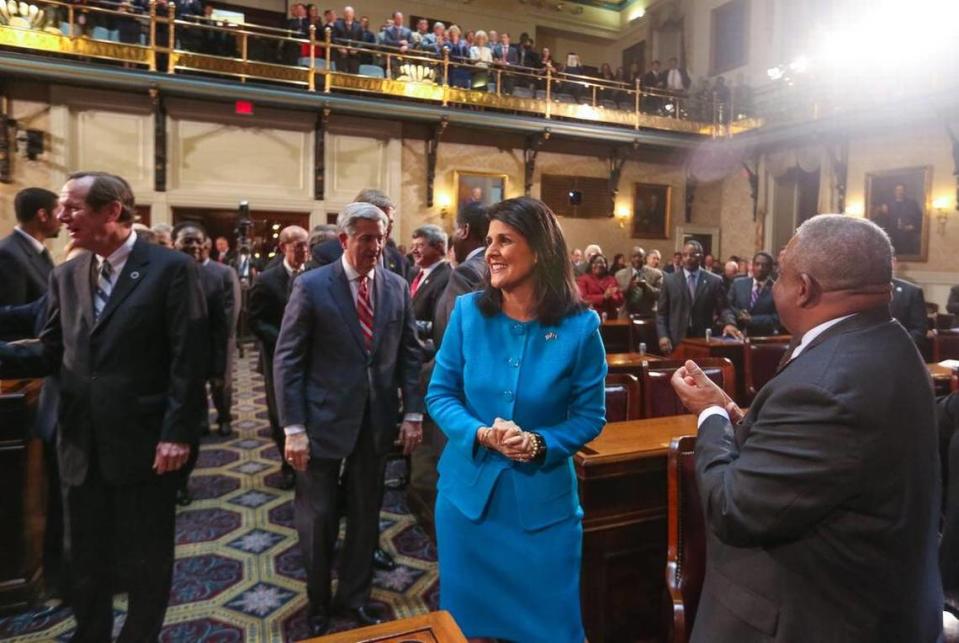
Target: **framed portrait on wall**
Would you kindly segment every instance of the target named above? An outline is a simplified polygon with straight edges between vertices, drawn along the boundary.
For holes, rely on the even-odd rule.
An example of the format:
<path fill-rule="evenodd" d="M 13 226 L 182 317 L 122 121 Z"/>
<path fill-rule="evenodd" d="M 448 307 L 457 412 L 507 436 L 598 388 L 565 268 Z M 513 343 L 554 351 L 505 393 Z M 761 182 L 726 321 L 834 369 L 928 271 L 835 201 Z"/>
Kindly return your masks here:
<path fill-rule="evenodd" d="M 454 171 L 454 178 L 456 197 L 456 207 L 457 211 L 472 203 L 477 203 L 485 207 L 498 203 L 506 198 L 507 180 L 507 174 L 497 174 Z"/>
<path fill-rule="evenodd" d="M 635 187 L 631 237 L 636 238 L 665 239 L 669 236 L 671 200 L 672 187 L 668 185 L 637 183 Z"/>
<path fill-rule="evenodd" d="M 870 173 L 866 174 L 865 205 L 866 216 L 881 227 L 888 233 L 898 259 L 905 262 L 927 262 L 929 217 L 931 197 L 932 169 L 929 165 Z"/>
<path fill-rule="evenodd" d="M 719 227 L 690 225 L 685 225 L 676 227 L 676 252 L 682 252 L 684 245 L 689 241 L 698 241 L 703 247 L 704 256 L 707 254 L 718 256 L 720 245 L 720 231 Z"/>

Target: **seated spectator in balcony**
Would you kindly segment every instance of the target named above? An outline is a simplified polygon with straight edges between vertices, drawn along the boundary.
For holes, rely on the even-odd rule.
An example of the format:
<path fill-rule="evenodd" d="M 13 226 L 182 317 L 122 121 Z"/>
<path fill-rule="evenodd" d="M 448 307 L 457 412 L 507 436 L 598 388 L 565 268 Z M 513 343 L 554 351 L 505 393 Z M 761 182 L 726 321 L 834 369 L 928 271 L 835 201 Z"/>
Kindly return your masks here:
<path fill-rule="evenodd" d="M 499 33 L 495 30 L 487 30 L 488 40 L 488 45 L 491 50 L 495 50 L 500 41 L 500 37 Z"/>
<path fill-rule="evenodd" d="M 476 33 L 474 44 L 469 51 L 469 58 L 474 64 L 476 68 L 472 75 L 472 89 L 485 89 L 489 81 L 489 68 L 493 61 L 493 56 L 492 51 L 488 45 L 488 37 L 485 31 L 481 30 Z"/>
<path fill-rule="evenodd" d="M 332 33 L 333 43 L 346 45 L 363 42 L 363 29 L 359 22 L 355 20 L 355 12 L 353 6 L 345 6 L 344 11 L 344 17 L 336 21 Z M 333 52 L 336 63 L 337 71 L 352 74 L 358 74 L 360 63 L 360 53 L 355 49 L 337 49 Z"/>
<path fill-rule="evenodd" d="M 691 80 L 685 68 L 679 67 L 677 57 L 669 58 L 667 71 L 665 73 L 665 87 L 669 92 L 681 95 L 685 95 L 691 84 Z"/>
<path fill-rule="evenodd" d="M 605 85 L 598 93 L 599 100 L 606 100 L 617 101 L 619 92 L 613 87 L 606 84 L 611 84 L 617 82 L 616 76 L 609 63 L 603 62 L 599 72 L 598 79 Z"/>
<path fill-rule="evenodd" d="M 369 16 L 361 16 L 360 23 L 362 33 L 361 40 L 367 48 L 375 48 L 377 41 L 377 37 L 369 28 Z M 375 64 L 373 54 L 366 52 L 361 52 L 360 57 L 360 65 L 371 65 Z"/>
<path fill-rule="evenodd" d="M 446 46 L 451 64 L 452 62 L 457 64 L 450 69 L 450 84 L 457 87 L 465 88 L 469 88 L 471 84 L 471 70 L 461 65 L 469 60 L 469 48 L 465 41 L 461 37 L 461 29 L 456 25 L 452 25 L 448 31 L 449 39 Z"/>
<path fill-rule="evenodd" d="M 624 77 L 624 82 L 627 82 L 633 89 L 638 84 L 642 85 L 643 78 L 644 76 L 640 67 L 636 61 L 630 64 L 628 72 Z"/>
<path fill-rule="evenodd" d="M 578 278 L 577 282 L 582 298 L 598 313 L 608 319 L 615 319 L 619 308 L 623 305 L 624 297 L 614 276 L 609 273 L 606 259 L 601 253 L 590 258 L 588 271 Z"/>
<path fill-rule="evenodd" d="M 332 31 L 335 25 L 337 18 L 336 13 L 333 9 L 328 9 L 323 11 L 323 18 L 322 29 L 318 31 L 320 34 L 324 33 L 326 29 L 330 29 Z"/>
<path fill-rule="evenodd" d="M 420 49 L 426 52 L 440 56 L 442 55 L 442 49 L 447 40 L 446 35 L 446 25 L 442 22 L 438 21 L 434 23 L 432 33 L 426 35 L 420 44 Z"/>
<path fill-rule="evenodd" d="M 541 58 L 534 49 L 534 41 L 524 32 L 520 37 L 520 45 L 518 51 L 518 56 L 519 60 L 518 65 L 535 70 L 539 70 L 541 63 Z"/>
<path fill-rule="evenodd" d="M 118 34 L 118 39 L 120 43 L 135 44 L 140 44 L 142 31 L 141 22 L 134 18 L 120 18 L 118 17 L 115 22 Z M 118 5 L 117 10 L 122 13 L 134 14 L 138 14 L 142 13 L 141 9 L 130 0 L 124 0 Z"/>
<path fill-rule="evenodd" d="M 649 113 L 659 113 L 663 105 L 662 99 L 660 94 L 665 88 L 665 80 L 660 70 L 660 61 L 654 60 L 651 64 L 650 68 L 642 77 L 640 85 L 643 92 L 652 92 L 652 94 L 643 96 L 641 102 L 643 111 Z"/>
<path fill-rule="evenodd" d="M 323 28 L 323 20 L 318 6 L 313 4 L 307 4 L 307 14 L 308 26 L 315 26 L 316 39 L 323 40 L 325 36 Z"/>
<path fill-rule="evenodd" d="M 411 33 L 410 43 L 413 48 L 421 50 L 423 41 L 430 35 L 428 20 L 424 18 L 420 18 L 417 22 L 416 30 Z"/>
<path fill-rule="evenodd" d="M 470 48 L 474 45 L 475 37 L 475 31 L 471 30 L 466 32 L 464 39 Z"/>
<path fill-rule="evenodd" d="M 711 108 L 712 119 L 722 123 L 729 123 L 731 115 L 729 111 L 731 95 L 730 89 L 726 84 L 724 76 L 718 76 L 715 80 L 711 92 L 711 96 L 712 110 Z"/>
<path fill-rule="evenodd" d="M 383 45 L 397 49 L 404 54 L 409 48 L 412 36 L 411 30 L 403 25 L 404 16 L 402 12 L 397 11 L 393 13 L 391 24 L 383 30 Z"/>

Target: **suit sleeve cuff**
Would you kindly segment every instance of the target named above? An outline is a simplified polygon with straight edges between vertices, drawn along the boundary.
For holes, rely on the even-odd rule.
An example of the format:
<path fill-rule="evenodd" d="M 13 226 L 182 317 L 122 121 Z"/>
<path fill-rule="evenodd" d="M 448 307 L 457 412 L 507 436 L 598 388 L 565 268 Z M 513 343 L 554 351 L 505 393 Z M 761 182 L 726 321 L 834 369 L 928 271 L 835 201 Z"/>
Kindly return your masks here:
<path fill-rule="evenodd" d="M 706 420 L 715 415 L 721 416 L 730 422 L 729 414 L 722 407 L 714 405 L 707 408 L 700 413 L 698 417 L 697 429 L 701 428 Z"/>
<path fill-rule="evenodd" d="M 285 435 L 289 436 L 298 434 L 306 432 L 305 425 L 295 424 L 288 426 L 284 427 L 284 431 Z"/>
<path fill-rule="evenodd" d="M 405 422 L 423 422 L 423 413 L 405 413 L 403 420 Z"/>

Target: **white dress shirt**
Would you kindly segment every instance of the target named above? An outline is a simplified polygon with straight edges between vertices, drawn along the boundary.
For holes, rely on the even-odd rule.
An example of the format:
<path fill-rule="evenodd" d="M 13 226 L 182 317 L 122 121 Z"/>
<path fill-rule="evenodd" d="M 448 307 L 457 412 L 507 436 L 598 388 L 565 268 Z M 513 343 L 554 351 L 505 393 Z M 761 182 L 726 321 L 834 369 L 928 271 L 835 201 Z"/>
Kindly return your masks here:
<path fill-rule="evenodd" d="M 426 279 L 427 279 L 432 272 L 445 261 L 441 259 L 436 261 L 432 264 L 424 268 L 420 268 L 418 275 L 422 275 L 418 279 L 421 286 Z M 414 276 L 414 280 L 418 277 Z"/>
<path fill-rule="evenodd" d="M 348 261 L 345 253 L 341 257 L 341 263 L 346 274 L 354 303 L 355 307 L 358 298 L 359 282 L 360 274 Z M 284 427 L 284 432 L 288 436 L 305 432 L 305 426 L 297 424 Z M 367 272 L 365 276 L 370 280 L 367 286 L 370 294 L 371 303 L 373 300 L 373 287 L 375 276 L 375 268 Z M 423 418 L 422 413 L 405 413 L 403 420 L 410 422 L 421 422 Z M 288 271 L 291 270 L 284 258 L 284 266 Z M 374 307 L 373 312 L 375 317 L 376 312 Z"/>
<path fill-rule="evenodd" d="M 679 69 L 672 69 L 668 71 L 667 82 L 667 88 L 671 90 L 676 90 L 680 91 L 684 90 L 682 74 Z"/>
<path fill-rule="evenodd" d="M 855 315 L 856 313 L 843 316 L 828 320 L 812 328 L 803 335 L 799 345 L 793 351 L 790 357 L 789 361 L 796 359 L 804 349 L 823 333 L 833 326 Z M 714 415 L 720 415 L 724 417 L 728 420 L 730 419 L 726 410 L 719 406 L 714 405 L 707 408 L 700 413 L 698 419 L 697 428 L 701 427 L 705 420 Z"/>
<path fill-rule="evenodd" d="M 95 255 L 97 266 L 97 276 L 105 259 L 109 261 L 112 269 L 110 278 L 111 294 L 123 270 L 137 238 L 136 232 L 131 229 L 129 236 L 110 256 L 105 258 L 100 255 Z"/>

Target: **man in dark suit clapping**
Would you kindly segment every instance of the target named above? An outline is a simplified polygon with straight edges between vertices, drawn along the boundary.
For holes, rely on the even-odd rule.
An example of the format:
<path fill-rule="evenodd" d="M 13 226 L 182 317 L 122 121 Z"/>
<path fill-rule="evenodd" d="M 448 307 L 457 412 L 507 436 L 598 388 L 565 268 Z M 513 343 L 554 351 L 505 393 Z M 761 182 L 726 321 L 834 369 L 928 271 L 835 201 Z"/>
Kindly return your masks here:
<path fill-rule="evenodd" d="M 676 372 L 672 384 L 688 410 L 699 416 L 695 458 L 697 487 L 705 514 L 707 549 L 705 578 L 691 641 L 941 641 L 943 597 L 937 558 L 941 492 L 939 450 L 933 393 L 927 370 L 907 333 L 889 315 L 892 248 L 888 236 L 871 221 L 837 215 L 822 215 L 806 220 L 786 247 L 774 291 L 777 311 L 795 340 L 778 374 L 761 389 L 746 415 L 691 361 Z"/>
<path fill-rule="evenodd" d="M 711 329 L 725 307 L 726 298 L 721 278 L 700 268 L 704 250 L 699 242 L 690 239 L 685 245 L 682 252 L 682 268 L 664 276 L 657 306 L 656 319 L 660 350 L 665 354 L 671 353 L 687 337 L 704 337 L 706 329 Z M 737 329 L 728 327 L 723 331 L 736 336 L 741 335 Z"/>
<path fill-rule="evenodd" d="M 53 263 L 43 241 L 59 236 L 60 223 L 56 216 L 57 194 L 42 188 L 27 188 L 18 192 L 14 199 L 14 207 L 17 223 L 10 235 L 0 241 L 0 305 L 19 305 L 31 303 L 46 293 L 49 274 L 53 268 Z M 16 339 L 16 337 L 6 337 L 2 339 Z"/>
<path fill-rule="evenodd" d="M 385 457 L 396 441 L 401 389 L 405 416 L 398 436 L 408 454 L 422 440 L 422 397 L 417 389 L 422 361 L 409 292 L 406 281 L 377 264 L 385 243 L 388 220 L 382 210 L 368 203 L 350 203 L 339 213 L 338 224 L 344 252 L 340 260 L 311 271 L 296 279 L 286 308 L 274 358 L 274 376 L 280 419 L 286 434 L 285 457 L 297 471 L 293 517 L 306 566 L 311 634 L 326 632 L 332 607 L 346 612 L 361 625 L 380 622 L 368 604 L 373 574 L 373 554 L 378 539 Z M 331 602 L 331 563 L 338 530 L 337 489 L 344 460 L 343 486 L 346 497 L 347 532 L 340 558 L 337 598 Z"/>
<path fill-rule="evenodd" d="M 743 330 L 751 336 L 773 335 L 779 332 L 780 323 L 772 293 L 774 281 L 771 277 L 773 262 L 772 256 L 764 252 L 755 254 L 753 261 L 753 277 L 739 277 L 734 280 L 728 292 L 728 305 L 721 317 L 725 332 L 734 336 L 737 329 Z"/>
<path fill-rule="evenodd" d="M 119 177 L 103 173 L 74 173 L 61 191 L 59 216 L 76 246 L 88 250 L 52 271 L 48 296 L 47 321 L 39 340 L 0 346 L 0 377 L 35 377 L 59 371 L 61 393 L 58 451 L 63 487 L 72 590 L 72 606 L 78 624 L 73 641 L 110 641 L 115 567 L 126 581 L 130 603 L 119 641 L 146 641 L 158 638 L 169 598 L 174 554 L 174 501 L 178 470 L 186 463 L 198 424 L 197 399 L 205 373 L 204 334 L 206 319 L 195 263 L 182 254 L 142 241 L 133 233 L 134 199 L 128 183 Z"/>
<path fill-rule="evenodd" d="M 306 230 L 298 226 L 289 226 L 280 231 L 279 246 L 283 259 L 280 264 L 264 271 L 256 279 L 249 293 L 249 322 L 251 330 L 258 340 L 262 371 L 265 382 L 268 412 L 272 435 L 282 459 L 285 447 L 283 428 L 279 423 L 273 374 L 273 358 L 285 309 L 294 278 L 303 270 L 307 254 L 308 235 Z M 292 489 L 295 481 L 293 470 L 289 463 L 283 458 L 281 470 L 283 489 Z"/>

